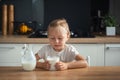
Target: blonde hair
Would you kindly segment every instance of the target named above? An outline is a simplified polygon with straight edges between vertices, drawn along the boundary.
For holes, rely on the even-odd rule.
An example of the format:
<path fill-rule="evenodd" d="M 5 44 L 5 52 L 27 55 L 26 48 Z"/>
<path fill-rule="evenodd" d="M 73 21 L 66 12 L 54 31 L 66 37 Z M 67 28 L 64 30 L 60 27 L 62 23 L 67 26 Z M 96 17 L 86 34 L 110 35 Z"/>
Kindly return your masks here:
<path fill-rule="evenodd" d="M 50 23 L 48 26 L 47 32 L 48 30 L 49 32 L 49 28 L 53 27 L 53 28 L 57 27 L 61 27 L 65 28 L 65 29 L 67 32 L 68 37 L 70 37 L 70 32 L 68 24 L 66 20 L 67 19 L 61 18 L 57 19 L 56 19 L 51 22 Z"/>

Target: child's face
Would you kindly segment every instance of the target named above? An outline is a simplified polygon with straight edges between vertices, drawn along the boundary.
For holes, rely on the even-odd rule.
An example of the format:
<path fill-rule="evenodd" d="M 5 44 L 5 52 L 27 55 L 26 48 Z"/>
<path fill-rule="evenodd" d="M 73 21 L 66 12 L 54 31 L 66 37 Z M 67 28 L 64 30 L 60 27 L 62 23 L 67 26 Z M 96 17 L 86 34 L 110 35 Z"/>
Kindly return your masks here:
<path fill-rule="evenodd" d="M 69 37 L 68 36 L 67 32 L 64 27 L 55 27 L 53 28 L 54 27 L 49 28 L 48 33 L 48 35 L 49 41 L 51 45 L 54 49 L 56 51 L 61 51 L 65 46 L 65 44 Z"/>

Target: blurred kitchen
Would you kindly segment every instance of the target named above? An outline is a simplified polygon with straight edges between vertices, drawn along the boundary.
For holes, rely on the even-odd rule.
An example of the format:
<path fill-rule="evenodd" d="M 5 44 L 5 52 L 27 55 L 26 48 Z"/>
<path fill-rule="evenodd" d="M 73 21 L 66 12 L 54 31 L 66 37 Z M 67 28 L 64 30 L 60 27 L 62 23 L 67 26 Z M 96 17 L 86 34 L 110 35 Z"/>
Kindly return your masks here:
<path fill-rule="evenodd" d="M 68 41 L 67 43 L 72 45 L 76 47 L 76 48 L 80 53 L 80 54 L 86 58 L 86 56 L 90 56 L 90 66 L 120 66 L 120 14 L 120 0 L 0 0 L 0 66 L 21 66 L 21 58 L 23 54 L 23 49 L 25 48 L 25 44 L 29 44 L 33 49 L 33 53 L 37 53 L 38 50 L 44 45 L 49 43 L 46 30 L 48 25 L 51 20 L 58 18 L 66 18 L 69 24 L 71 32 L 71 37 Z M 109 14 L 115 17 L 116 27 L 116 31 L 115 35 L 106 35 L 107 30 L 106 27 L 104 19 L 106 14 Z M 110 24 L 114 24 L 114 20 L 112 19 L 113 23 L 109 22 L 109 18 L 105 20 Z M 115 31 L 115 28 L 114 30 L 109 32 L 109 33 Z"/>
<path fill-rule="evenodd" d="M 1 0 L 0 3 L 0 26 L 2 26 L 2 7 L 4 4 L 9 5 L 11 5 L 11 3 L 14 7 L 14 22 L 13 20 L 14 26 L 14 34 L 21 34 L 19 30 L 20 26 L 23 26 L 23 23 L 28 27 L 30 28 L 28 32 L 30 33 L 29 37 L 46 37 L 46 29 L 50 21 L 56 18 L 66 18 L 69 24 L 71 32 L 71 37 L 82 37 L 86 38 L 88 37 L 92 38 L 96 37 L 93 35 L 98 34 L 105 34 L 105 27 L 102 23 L 102 17 L 106 15 L 106 14 L 110 14 L 114 16 L 115 16 L 116 19 L 118 24 L 117 28 L 118 28 L 117 34 L 120 34 L 120 30 L 119 26 L 120 22 L 120 15 L 119 17 L 120 12 L 119 7 L 120 7 L 119 2 L 120 4 L 120 0 Z M 0 32 L 2 31 L 2 27 L 0 27 Z"/>

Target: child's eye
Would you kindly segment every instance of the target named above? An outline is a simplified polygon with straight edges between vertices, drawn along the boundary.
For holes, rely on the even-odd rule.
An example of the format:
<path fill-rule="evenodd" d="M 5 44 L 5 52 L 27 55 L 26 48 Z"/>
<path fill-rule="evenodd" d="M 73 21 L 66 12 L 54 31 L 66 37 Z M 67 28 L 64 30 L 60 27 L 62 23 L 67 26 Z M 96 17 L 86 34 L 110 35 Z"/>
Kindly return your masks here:
<path fill-rule="evenodd" d="M 54 40 L 56 38 L 51 38 L 49 39 Z"/>
<path fill-rule="evenodd" d="M 59 38 L 57 39 L 62 40 L 64 38 Z"/>

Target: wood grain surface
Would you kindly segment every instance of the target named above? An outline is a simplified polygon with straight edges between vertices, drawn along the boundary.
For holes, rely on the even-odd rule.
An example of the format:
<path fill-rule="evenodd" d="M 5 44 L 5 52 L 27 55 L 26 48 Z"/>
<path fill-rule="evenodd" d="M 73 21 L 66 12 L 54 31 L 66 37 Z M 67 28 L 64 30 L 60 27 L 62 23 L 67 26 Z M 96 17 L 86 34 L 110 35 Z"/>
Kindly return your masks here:
<path fill-rule="evenodd" d="M 63 71 L 47 71 L 39 69 L 35 69 L 34 71 L 25 71 L 20 67 L 0 67 L 0 80 L 120 80 L 120 67 L 112 67 L 108 66 L 110 67 L 106 66 L 108 67 L 91 67 L 85 68 L 75 69 L 71 69 Z"/>

